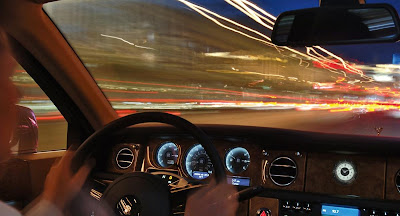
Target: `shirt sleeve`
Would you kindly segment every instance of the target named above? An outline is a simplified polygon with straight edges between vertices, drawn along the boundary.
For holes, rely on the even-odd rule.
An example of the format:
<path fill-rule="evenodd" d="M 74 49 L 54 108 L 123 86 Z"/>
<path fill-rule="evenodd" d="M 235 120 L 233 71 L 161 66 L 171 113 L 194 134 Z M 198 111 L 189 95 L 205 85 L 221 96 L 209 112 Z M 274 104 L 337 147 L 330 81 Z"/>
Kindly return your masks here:
<path fill-rule="evenodd" d="M 21 216 L 21 214 L 15 209 L 5 203 L 0 201 L 0 216 Z"/>
<path fill-rule="evenodd" d="M 31 208 L 25 215 L 26 216 L 63 216 L 63 214 L 55 205 L 50 202 L 46 200 L 41 200 L 41 201 Z"/>

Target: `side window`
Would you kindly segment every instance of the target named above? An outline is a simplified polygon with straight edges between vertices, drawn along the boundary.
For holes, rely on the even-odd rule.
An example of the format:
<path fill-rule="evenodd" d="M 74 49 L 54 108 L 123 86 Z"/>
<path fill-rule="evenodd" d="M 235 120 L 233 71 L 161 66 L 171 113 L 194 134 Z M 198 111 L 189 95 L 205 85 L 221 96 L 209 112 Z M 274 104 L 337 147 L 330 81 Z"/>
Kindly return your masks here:
<path fill-rule="evenodd" d="M 39 139 L 38 146 L 38 152 L 55 150 L 66 149 L 67 143 L 67 122 L 60 113 L 57 108 L 27 72 L 19 65 L 17 66 L 11 79 L 14 83 L 21 94 L 21 98 L 18 105 L 30 108 L 34 111 L 38 124 L 38 135 Z"/>

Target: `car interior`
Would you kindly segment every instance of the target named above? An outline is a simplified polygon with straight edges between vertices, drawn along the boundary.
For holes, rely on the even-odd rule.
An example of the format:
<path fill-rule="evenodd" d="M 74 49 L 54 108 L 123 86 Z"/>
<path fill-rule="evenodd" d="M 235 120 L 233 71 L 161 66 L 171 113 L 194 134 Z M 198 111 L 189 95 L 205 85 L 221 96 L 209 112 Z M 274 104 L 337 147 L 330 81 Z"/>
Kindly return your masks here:
<path fill-rule="evenodd" d="M 109 208 L 113 215 L 184 215 L 188 195 L 214 181 L 230 183 L 237 188 L 239 197 L 238 216 L 321 216 L 400 216 L 400 134 L 398 130 L 400 107 L 400 55 L 397 48 L 400 37 L 399 4 L 396 0 L 373 1 L 365 0 L 262 1 L 236 0 L 115 0 L 0 0 L 0 24 L 8 35 L 14 58 L 19 64 L 12 79 L 22 94 L 18 109 L 18 126 L 11 141 L 16 145 L 12 159 L 1 166 L 6 168 L 6 174 L 0 180 L 0 199 L 21 211 L 41 193 L 46 176 L 52 164 L 63 155 L 67 148 L 77 150 L 71 169 L 75 170 L 89 157 L 96 159 L 96 165 L 81 192 L 82 197 L 73 201 L 65 215 L 102 215 L 100 208 Z"/>

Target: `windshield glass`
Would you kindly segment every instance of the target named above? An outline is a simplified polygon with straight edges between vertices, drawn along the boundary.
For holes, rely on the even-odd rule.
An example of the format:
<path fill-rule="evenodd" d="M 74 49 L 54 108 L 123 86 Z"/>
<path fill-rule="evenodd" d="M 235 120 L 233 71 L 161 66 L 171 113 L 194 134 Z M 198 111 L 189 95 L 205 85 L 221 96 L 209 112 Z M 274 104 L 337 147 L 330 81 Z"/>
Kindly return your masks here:
<path fill-rule="evenodd" d="M 262 126 L 334 133 L 367 135 L 398 136 L 397 126 L 400 115 L 400 47 L 398 43 L 294 48 L 274 46 L 270 41 L 271 30 L 278 14 L 289 10 L 316 7 L 320 1 L 276 0 L 86 0 L 63 0 L 46 4 L 44 8 L 79 56 L 118 113 L 122 115 L 148 110 L 155 110 L 177 114 L 195 123 Z M 399 0 L 376 1 L 369 0 L 368 3 L 388 3 L 400 10 Z"/>

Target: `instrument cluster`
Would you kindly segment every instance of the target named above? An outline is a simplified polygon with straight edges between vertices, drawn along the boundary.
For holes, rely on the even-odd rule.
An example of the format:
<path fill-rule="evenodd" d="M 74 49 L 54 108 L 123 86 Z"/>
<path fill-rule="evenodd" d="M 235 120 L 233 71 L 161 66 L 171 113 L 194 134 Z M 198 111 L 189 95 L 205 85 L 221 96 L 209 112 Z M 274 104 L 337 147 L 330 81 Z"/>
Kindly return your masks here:
<path fill-rule="evenodd" d="M 181 147 L 177 144 L 171 141 L 165 141 L 157 147 L 154 153 L 155 164 L 160 168 L 167 169 L 172 169 L 178 167 L 189 177 L 198 180 L 206 179 L 213 174 L 213 165 L 210 159 L 202 145 L 198 143 L 192 145 L 183 152 Z M 222 159 L 224 163 L 226 170 L 232 174 L 239 174 L 247 170 L 250 164 L 250 154 L 246 148 L 238 146 L 231 148 L 225 150 L 225 155 Z"/>

